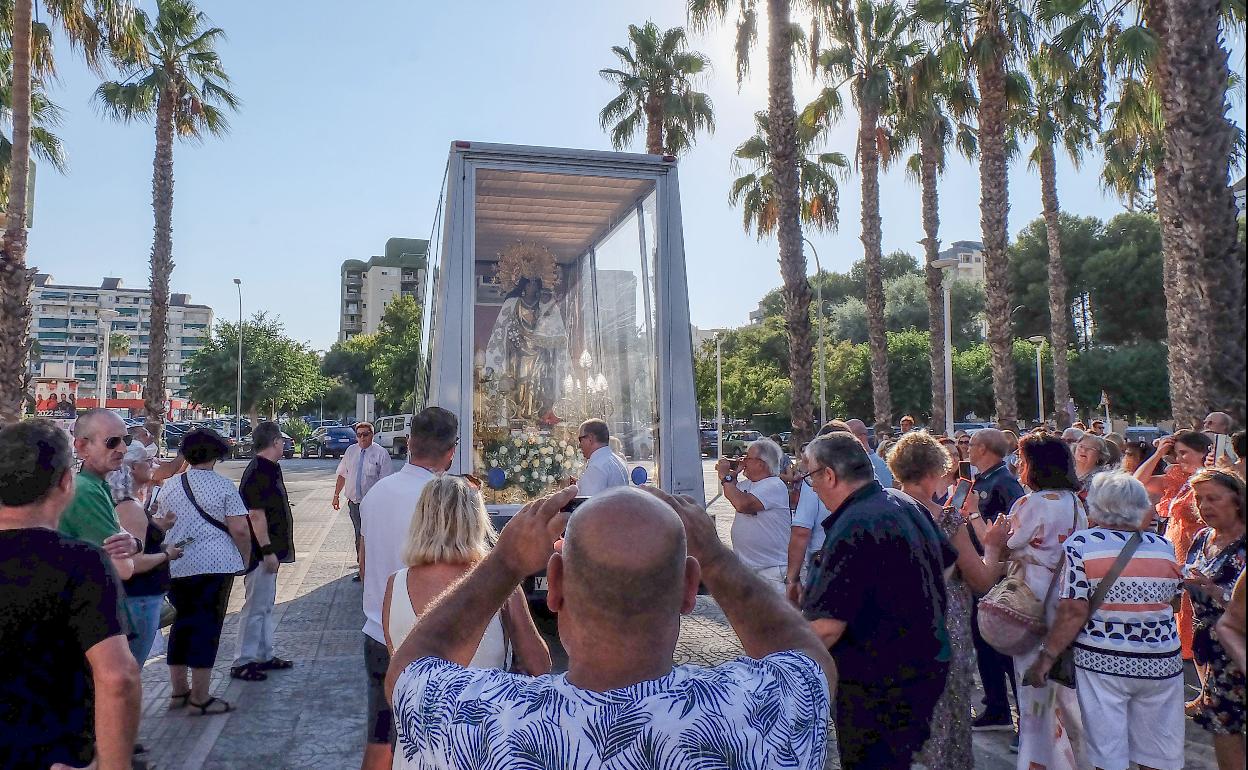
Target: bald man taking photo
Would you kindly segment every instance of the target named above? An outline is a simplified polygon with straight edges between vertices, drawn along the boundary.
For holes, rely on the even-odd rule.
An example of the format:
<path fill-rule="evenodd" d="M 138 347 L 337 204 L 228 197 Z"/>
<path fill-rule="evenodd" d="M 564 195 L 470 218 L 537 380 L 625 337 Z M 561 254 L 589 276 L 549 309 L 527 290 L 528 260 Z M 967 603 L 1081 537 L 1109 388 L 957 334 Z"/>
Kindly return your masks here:
<path fill-rule="evenodd" d="M 429 608 L 395 654 L 387 676 L 400 742 L 399 752 L 428 768 L 500 768 L 521 758 L 541 767 L 580 767 L 612 761 L 612 766 L 695 767 L 709 756 L 733 756 L 735 768 L 760 769 L 781 766 L 814 770 L 823 768 L 830 695 L 837 678 L 829 652 L 793 608 L 722 543 L 702 505 L 652 489 L 617 489 L 595 496 L 569 516 L 561 510 L 578 492 L 572 487 L 524 507 L 503 529 L 491 554 Z M 546 567 L 549 580 L 548 605 L 560 615 L 559 634 L 570 660 L 567 674 L 537 677 L 467 668 L 487 625 L 522 579 Z M 719 603 L 749 656 L 714 668 L 672 664 L 681 618 L 693 609 L 700 578 Z M 562 547 L 557 553 L 553 542 L 562 535 Z"/>

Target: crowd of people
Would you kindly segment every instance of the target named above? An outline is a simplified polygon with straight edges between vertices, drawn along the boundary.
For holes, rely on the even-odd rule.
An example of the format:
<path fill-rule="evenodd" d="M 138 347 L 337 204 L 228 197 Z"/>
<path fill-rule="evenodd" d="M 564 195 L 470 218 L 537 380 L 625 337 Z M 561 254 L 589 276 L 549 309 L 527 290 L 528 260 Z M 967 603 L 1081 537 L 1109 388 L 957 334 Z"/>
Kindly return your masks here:
<path fill-rule="evenodd" d="M 476 477 L 449 473 L 462 431 L 454 413 L 432 406 L 412 417 L 407 460 L 397 471 L 364 422 L 336 470 L 333 507 L 345 496 L 356 539 L 364 618 L 362 672 L 368 694 L 363 768 L 574 767 L 696 767 L 713 758 L 723 766 L 823 768 L 831 723 L 842 768 L 971 768 L 973 731 L 1011 730 L 1021 770 L 1182 768 L 1185 718 L 1209 732 L 1220 770 L 1244 768 L 1245 494 L 1242 460 L 1229 464 L 1217 449 L 1226 444 L 1242 459 L 1244 435 L 1216 412 L 1199 431 L 1181 431 L 1150 446 L 1127 444 L 1098 421 L 1064 431 L 984 429 L 947 436 L 925 430 L 907 415 L 897 437 L 855 419 L 830 421 L 792 457 L 773 439 L 755 440 L 740 459 L 720 458 L 714 466 L 733 517 L 729 544 L 722 541 L 702 502 L 632 485 L 603 420 L 582 423 L 577 440 L 588 465 L 560 491 L 523 507 L 499 532 L 493 527 Z M 276 654 L 273 613 L 281 565 L 294 562 L 294 520 L 280 465 L 284 437 L 271 421 L 253 430 L 254 457 L 237 485 L 216 470 L 229 444 L 210 429 L 187 432 L 174 460 L 157 459 L 153 430 L 130 429 L 112 412 L 94 409 L 79 417 L 72 441 L 50 421 L 34 419 L 0 429 L 0 721 L 0 767 L 139 767 L 140 669 L 172 614 L 165 655 L 173 708 L 206 718 L 235 708 L 212 692 L 212 676 L 234 578 L 245 585 L 230 676 L 254 683 L 297 664 Z M 713 668 L 673 662 L 681 615 L 692 611 L 701 585 L 721 607 L 746 656 Z M 552 656 L 531 615 L 521 582 L 542 570 L 568 662 L 567 674 L 551 675 Z M 1199 694 L 1184 699 L 1189 671 Z"/>

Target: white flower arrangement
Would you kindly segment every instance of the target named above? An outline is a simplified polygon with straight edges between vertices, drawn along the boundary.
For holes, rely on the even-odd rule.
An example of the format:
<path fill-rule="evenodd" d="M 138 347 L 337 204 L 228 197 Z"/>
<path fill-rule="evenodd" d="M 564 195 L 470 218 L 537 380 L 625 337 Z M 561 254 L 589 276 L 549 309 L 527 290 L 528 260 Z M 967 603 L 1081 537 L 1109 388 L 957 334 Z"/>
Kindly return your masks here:
<path fill-rule="evenodd" d="M 505 475 L 501 488 L 519 486 L 531 499 L 551 490 L 550 486 L 567 477 L 577 475 L 580 467 L 579 457 L 570 443 L 534 432 L 527 432 L 522 434 L 486 443 L 482 450 L 482 460 L 487 467 L 501 469 Z"/>

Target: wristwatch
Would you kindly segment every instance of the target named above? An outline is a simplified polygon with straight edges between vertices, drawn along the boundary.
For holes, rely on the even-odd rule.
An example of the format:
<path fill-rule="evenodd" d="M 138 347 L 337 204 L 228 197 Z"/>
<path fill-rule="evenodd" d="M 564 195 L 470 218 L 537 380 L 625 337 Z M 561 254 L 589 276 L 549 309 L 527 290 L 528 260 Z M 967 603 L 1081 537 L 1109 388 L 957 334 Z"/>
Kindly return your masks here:
<path fill-rule="evenodd" d="M 269 544 L 262 545 L 259 547 L 259 551 L 263 557 L 264 556 L 273 555 L 275 552 L 273 545 L 271 543 Z"/>
<path fill-rule="evenodd" d="M 733 474 L 728 474 L 722 477 L 722 483 L 735 483 L 737 477 Z"/>

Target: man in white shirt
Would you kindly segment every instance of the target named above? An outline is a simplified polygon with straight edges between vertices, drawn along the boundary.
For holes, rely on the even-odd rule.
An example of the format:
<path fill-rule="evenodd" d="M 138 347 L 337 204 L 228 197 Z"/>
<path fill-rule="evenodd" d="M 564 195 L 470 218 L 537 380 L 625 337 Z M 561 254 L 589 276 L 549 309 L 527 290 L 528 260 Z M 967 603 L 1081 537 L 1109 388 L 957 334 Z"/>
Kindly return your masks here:
<path fill-rule="evenodd" d="M 362 766 L 363 770 L 389 770 L 392 764 L 395 738 L 392 713 L 383 690 L 385 676 L 390 660 L 382 624 L 382 609 L 387 579 L 404 566 L 402 554 L 417 503 L 425 485 L 437 474 L 449 469 L 458 440 L 458 421 L 453 413 L 438 407 L 428 407 L 413 417 L 408 443 L 410 460 L 399 471 L 377 481 L 366 494 L 360 505 L 362 544 L 360 550 L 363 603 L 366 622 L 363 628 L 365 661 L 368 678 L 368 708 L 367 741 Z"/>
<path fill-rule="evenodd" d="M 588 462 L 576 482 L 580 495 L 587 496 L 599 494 L 613 487 L 628 486 L 628 471 L 622 460 L 611 450 L 609 428 L 605 421 L 598 419 L 586 420 L 580 427 L 578 438 L 581 452 Z"/>
<path fill-rule="evenodd" d="M 359 556 L 361 537 L 360 503 L 375 483 L 395 471 L 388 452 L 374 441 L 374 426 L 368 422 L 360 422 L 353 427 L 358 441 L 345 451 L 336 472 L 336 480 L 332 504 L 333 510 L 340 510 L 341 496 L 345 486 L 349 516 L 355 530 L 357 558 L 357 570 L 362 562 Z M 353 580 L 358 582 L 360 578 L 358 571 Z"/>
<path fill-rule="evenodd" d="M 719 459 L 716 468 L 722 482 L 724 495 L 736 510 L 731 530 L 732 548 L 740 559 L 760 576 L 768 586 L 781 593 L 785 590 L 786 567 L 792 519 L 787 486 L 778 476 L 784 452 L 779 445 L 769 439 L 759 439 L 750 444 L 745 457 L 737 469 L 728 459 Z"/>
<path fill-rule="evenodd" d="M 844 424 L 865 449 L 871 462 L 876 479 L 884 488 L 895 487 L 895 481 L 885 460 L 875 451 L 871 448 L 866 426 L 862 420 L 856 419 L 848 419 Z M 906 432 L 904 428 L 905 423 L 903 418 L 903 433 Z M 913 420 L 911 419 L 911 428 L 913 428 Z"/>
<path fill-rule="evenodd" d="M 592 498 L 570 515 L 561 511 L 579 490 L 574 485 L 525 507 L 504 527 L 491 554 L 430 606 L 395 654 L 387 679 L 403 751 L 415 766 L 432 770 L 499 770 L 517 766 L 554 768 L 701 767 L 726 757 L 739 770 L 785 767 L 797 770 L 823 770 L 830 695 L 836 685 L 836 670 L 826 649 L 778 593 L 763 589 L 758 577 L 721 542 L 703 506 L 687 497 L 676 499 L 652 487 L 614 489 Z M 467 668 L 488 622 L 525 577 L 545 567 L 550 579 L 549 605 L 559 616 L 560 634 L 568 653 L 568 673 L 533 677 L 496 670 Z M 748 656 L 712 668 L 672 663 L 682 615 L 693 611 L 700 578 L 726 615 Z"/>

